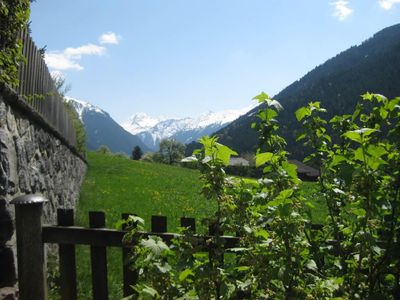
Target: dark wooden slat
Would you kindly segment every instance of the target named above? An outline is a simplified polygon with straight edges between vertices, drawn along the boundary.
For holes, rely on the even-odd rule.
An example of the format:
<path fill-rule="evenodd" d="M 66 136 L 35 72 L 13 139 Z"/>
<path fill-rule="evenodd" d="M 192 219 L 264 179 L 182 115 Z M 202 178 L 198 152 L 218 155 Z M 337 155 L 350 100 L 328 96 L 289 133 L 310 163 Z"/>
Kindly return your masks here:
<path fill-rule="evenodd" d="M 138 272 L 135 270 L 131 269 L 129 265 L 130 263 L 129 257 L 130 255 L 130 248 L 124 247 L 122 249 L 123 277 L 123 296 L 125 297 L 130 295 L 134 293 L 134 290 L 130 287 L 134 285 L 135 285 L 138 279 Z M 127 220 L 130 214 L 124 214 L 126 213 L 122 214 L 122 219 Z M 123 230 L 127 229 L 124 225 Z"/>
<path fill-rule="evenodd" d="M 215 222 L 214 222 L 210 224 L 208 230 L 209 228 L 209 235 L 212 236 L 218 235 L 221 236 L 223 235 L 223 233 L 219 227 L 216 225 L 219 225 Z"/>
<path fill-rule="evenodd" d="M 92 291 L 93 299 L 98 300 L 104 300 L 108 299 L 107 263 L 107 257 L 106 248 L 101 246 L 91 246 L 90 250 L 91 256 L 92 283 Z M 104 212 L 97 212 L 89 212 L 89 220 L 90 228 L 105 228 L 105 216 Z"/>
<path fill-rule="evenodd" d="M 214 244 L 215 239 L 212 239 L 213 242 L 209 244 L 209 257 L 210 261 L 215 261 L 219 262 L 220 266 L 224 264 L 224 253 L 217 250 L 217 248 Z M 209 235 L 212 236 L 218 236 L 218 240 L 223 234 L 222 230 L 219 227 L 217 221 L 215 221 L 209 225 Z"/>
<path fill-rule="evenodd" d="M 73 300 L 77 299 L 76 269 L 75 249 L 75 245 L 69 244 L 60 244 L 59 247 L 60 278 L 60 284 L 61 300 Z M 74 226 L 74 214 L 72 209 L 57 209 L 57 215 L 58 225 L 65 226 Z"/>
<path fill-rule="evenodd" d="M 76 244 L 100 246 L 115 247 L 123 247 L 122 239 L 126 232 L 124 231 L 100 228 L 98 229 L 93 229 L 74 226 L 75 227 L 68 227 L 44 225 L 42 230 L 43 234 L 43 243 L 70 244 Z M 174 238 L 182 236 L 178 234 L 170 233 L 140 232 L 142 237 L 157 236 L 161 237 L 167 244 Z M 220 236 L 225 242 L 225 248 L 230 248 L 237 247 L 239 240 L 239 238 L 231 236 Z M 207 241 L 212 237 L 209 236 L 196 236 L 199 244 L 207 245 Z"/>
<path fill-rule="evenodd" d="M 181 227 L 184 227 L 189 228 L 190 231 L 194 233 L 196 232 L 195 218 L 192 218 L 182 217 L 180 221 L 181 225 Z"/>
<path fill-rule="evenodd" d="M 151 231 L 155 233 L 163 233 L 167 232 L 167 217 L 165 216 L 152 216 L 151 219 Z"/>

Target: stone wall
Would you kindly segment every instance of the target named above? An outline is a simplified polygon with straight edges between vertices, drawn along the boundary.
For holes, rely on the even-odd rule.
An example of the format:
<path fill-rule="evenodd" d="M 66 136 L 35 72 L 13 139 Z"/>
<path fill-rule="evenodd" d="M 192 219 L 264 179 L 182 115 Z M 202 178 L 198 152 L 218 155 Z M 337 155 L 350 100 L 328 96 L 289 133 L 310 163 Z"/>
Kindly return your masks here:
<path fill-rule="evenodd" d="M 44 218 L 46 223 L 55 223 L 56 210 L 61 207 L 74 208 L 78 200 L 80 188 L 86 169 L 86 162 L 58 133 L 9 88 L 2 86 L 0 90 L 0 299 L 12 299 L 16 282 L 16 242 L 14 228 L 14 207 L 8 203 L 15 197 L 25 194 L 39 194 L 49 199 L 44 210 Z"/>

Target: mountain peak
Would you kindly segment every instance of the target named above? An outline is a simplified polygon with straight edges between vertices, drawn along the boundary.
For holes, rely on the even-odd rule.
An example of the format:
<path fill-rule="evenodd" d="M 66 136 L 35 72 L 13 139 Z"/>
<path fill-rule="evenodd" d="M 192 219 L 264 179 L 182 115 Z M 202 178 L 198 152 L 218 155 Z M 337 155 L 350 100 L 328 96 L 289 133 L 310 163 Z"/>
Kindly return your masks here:
<path fill-rule="evenodd" d="M 95 106 L 88 102 L 76 99 L 71 97 L 65 96 L 65 100 L 69 103 L 71 103 L 77 112 L 81 121 L 83 122 L 82 118 L 83 114 L 89 111 L 91 111 L 102 114 L 107 115 L 108 115 L 108 113 L 96 106 Z"/>
<path fill-rule="evenodd" d="M 173 118 L 153 117 L 143 112 L 134 114 L 125 122 L 121 124 L 123 128 L 131 133 L 139 136 L 146 145 L 156 151 L 160 141 L 165 138 L 174 138 L 184 143 L 189 143 L 207 134 L 211 134 L 220 129 L 247 112 L 255 106 L 253 105 L 243 109 L 233 110 L 229 110 L 218 112 L 208 111 L 196 117 Z"/>
<path fill-rule="evenodd" d="M 160 122 L 164 120 L 166 118 L 160 117 L 152 117 L 147 114 L 143 112 L 139 112 L 129 117 L 127 121 L 121 124 L 122 127 L 126 130 L 133 134 L 137 134 L 150 129 L 151 128 L 155 126 Z"/>

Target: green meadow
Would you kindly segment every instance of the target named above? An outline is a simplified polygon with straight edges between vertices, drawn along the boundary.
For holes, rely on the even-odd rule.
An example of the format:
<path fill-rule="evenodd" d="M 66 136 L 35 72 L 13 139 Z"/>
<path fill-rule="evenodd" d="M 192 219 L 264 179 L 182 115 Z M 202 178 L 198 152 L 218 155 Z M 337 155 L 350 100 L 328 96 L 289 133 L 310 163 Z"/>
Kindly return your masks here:
<path fill-rule="evenodd" d="M 136 214 L 145 220 L 146 229 L 149 230 L 150 219 L 152 215 L 167 215 L 168 231 L 176 232 L 181 216 L 196 218 L 196 226 L 201 233 L 206 230 L 201 227 L 200 220 L 214 213 L 216 207 L 215 203 L 208 201 L 200 194 L 202 184 L 199 178 L 200 173 L 196 170 L 189 169 L 173 166 L 129 160 L 123 157 L 93 152 L 89 152 L 88 157 L 89 167 L 82 187 L 79 205 L 75 219 L 76 225 L 88 227 L 88 211 L 104 211 L 106 215 L 106 224 L 108 228 L 114 228 L 122 213 L 131 213 Z M 110 299 L 122 299 L 122 264 L 121 249 L 113 248 L 108 248 L 108 259 L 109 289 Z M 88 246 L 77 246 L 78 281 L 79 299 L 87 299 L 91 297 L 90 256 Z M 315 206 L 313 210 L 313 222 L 318 223 L 323 222 L 326 212 L 322 199 L 317 196 L 315 183 L 304 182 L 302 186 L 302 193 L 311 197 Z M 245 179 L 246 183 L 253 184 L 255 179 Z"/>

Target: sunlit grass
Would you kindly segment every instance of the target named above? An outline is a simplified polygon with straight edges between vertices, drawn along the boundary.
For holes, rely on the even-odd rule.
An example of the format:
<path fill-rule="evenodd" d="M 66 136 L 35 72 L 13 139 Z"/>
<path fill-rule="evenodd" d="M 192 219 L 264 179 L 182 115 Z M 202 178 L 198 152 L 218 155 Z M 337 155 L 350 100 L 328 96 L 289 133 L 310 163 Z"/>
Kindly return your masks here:
<path fill-rule="evenodd" d="M 198 171 L 179 167 L 128 160 L 122 157 L 93 153 L 88 153 L 89 168 L 82 188 L 79 206 L 77 210 L 76 223 L 82 226 L 88 226 L 88 211 L 104 211 L 106 215 L 106 224 L 108 228 L 113 228 L 115 224 L 120 218 L 122 213 L 128 213 L 137 214 L 145 220 L 146 229 L 150 230 L 149 224 L 152 215 L 163 215 L 167 216 L 168 231 L 174 232 L 180 224 L 180 217 L 196 217 L 196 228 L 202 229 L 200 220 L 213 214 L 215 210 L 215 204 L 205 199 L 201 194 L 201 184 Z M 108 248 L 108 263 L 110 299 L 122 299 L 122 270 L 121 249 Z M 91 297 L 91 283 L 89 247 L 80 246 L 77 251 L 78 279 L 80 298 L 87 299 Z"/>
<path fill-rule="evenodd" d="M 106 215 L 106 224 L 108 228 L 114 228 L 115 223 L 120 219 L 122 213 L 130 213 L 137 214 L 145 220 L 147 230 L 150 230 L 149 224 L 152 215 L 166 215 L 168 222 L 168 231 L 176 232 L 181 216 L 196 218 L 196 226 L 202 233 L 206 230 L 201 225 L 200 221 L 214 213 L 216 207 L 215 203 L 208 201 L 200 194 L 202 185 L 199 179 L 200 174 L 197 170 L 187 169 L 179 167 L 128 160 L 126 158 L 92 152 L 88 154 L 89 168 L 82 187 L 80 201 L 76 216 L 76 225 L 88 227 L 88 211 L 104 211 Z M 110 299 L 122 299 L 122 269 L 121 248 L 108 248 L 108 274 Z M 79 246 L 77 253 L 78 279 L 79 299 L 91 299 L 91 283 L 89 247 Z M 316 183 L 303 182 L 301 186 L 301 192 L 314 202 L 315 207 L 312 211 L 312 218 L 314 223 L 323 223 L 326 213 L 326 209 L 322 199 L 318 196 Z M 243 178 L 246 184 L 253 185 L 258 181 L 253 179 Z"/>

